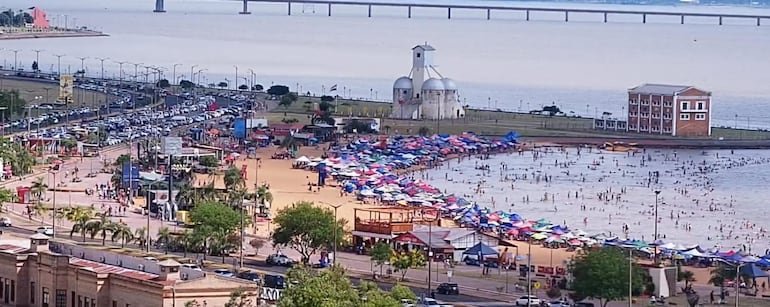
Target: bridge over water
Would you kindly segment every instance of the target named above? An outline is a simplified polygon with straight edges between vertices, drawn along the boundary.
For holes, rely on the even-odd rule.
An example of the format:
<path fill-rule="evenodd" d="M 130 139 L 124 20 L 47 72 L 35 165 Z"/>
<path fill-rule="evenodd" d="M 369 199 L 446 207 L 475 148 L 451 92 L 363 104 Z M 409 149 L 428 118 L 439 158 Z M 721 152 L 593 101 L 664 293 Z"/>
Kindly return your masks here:
<path fill-rule="evenodd" d="M 770 19 L 770 15 L 734 14 L 687 12 L 675 12 L 632 10 L 592 9 L 560 8 L 527 7 L 521 6 L 493 6 L 446 4 L 393 3 L 386 2 L 331 1 L 321 0 L 242 0 L 242 9 L 238 14 L 252 14 L 248 7 L 249 2 L 262 3 L 285 3 L 287 15 L 292 15 L 292 5 L 316 5 L 325 6 L 327 15 L 332 16 L 333 6 L 351 6 L 368 8 L 368 17 L 373 17 L 372 9 L 378 7 L 400 7 L 405 9 L 406 18 L 412 18 L 412 10 L 416 8 L 440 10 L 446 11 L 447 19 L 451 19 L 453 10 L 472 10 L 486 12 L 486 20 L 491 20 L 493 11 L 523 12 L 526 21 L 530 21 L 530 14 L 534 12 L 542 12 L 563 14 L 565 23 L 570 20 L 570 14 L 593 14 L 603 16 L 603 22 L 608 22 L 608 15 L 633 15 L 638 16 L 641 23 L 647 23 L 648 16 L 667 16 L 679 17 L 680 23 L 685 24 L 686 18 L 713 18 L 718 25 L 723 25 L 724 19 L 736 19 L 756 21 L 756 26 L 761 26 L 763 19 Z M 164 0 L 156 0 L 154 12 L 165 13 Z"/>

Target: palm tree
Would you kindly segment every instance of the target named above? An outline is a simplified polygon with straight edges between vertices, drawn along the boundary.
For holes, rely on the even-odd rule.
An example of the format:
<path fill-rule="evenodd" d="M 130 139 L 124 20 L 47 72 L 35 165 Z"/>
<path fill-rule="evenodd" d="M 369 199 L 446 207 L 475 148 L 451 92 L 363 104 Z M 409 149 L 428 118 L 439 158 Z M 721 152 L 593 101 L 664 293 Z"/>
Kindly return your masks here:
<path fill-rule="evenodd" d="M 241 174 L 241 171 L 234 166 L 230 166 L 224 173 L 224 180 L 225 186 L 228 190 L 232 190 L 244 186 L 245 182 Z"/>
<path fill-rule="evenodd" d="M 72 207 L 66 208 L 62 211 L 62 215 L 69 221 L 74 223 L 70 232 L 70 237 L 72 237 L 74 233 L 79 232 L 82 236 L 82 241 L 85 243 L 86 235 L 89 231 L 86 225 L 94 218 L 94 209 L 90 207 L 77 206 L 79 207 Z"/>
<path fill-rule="evenodd" d="M 147 240 L 147 236 L 149 232 L 146 227 L 141 227 L 137 229 L 136 229 L 131 240 L 135 240 L 142 248 L 146 247 Z M 129 231 L 130 233 L 130 228 Z"/>
<path fill-rule="evenodd" d="M 97 213 L 98 219 L 90 221 L 86 225 L 86 229 L 89 231 L 91 239 L 94 239 L 97 234 L 100 234 L 102 239 L 102 246 L 106 245 L 106 238 L 109 232 L 113 231 L 115 227 L 115 223 L 110 220 L 107 215 L 103 213 Z"/>
<path fill-rule="evenodd" d="M 176 239 L 177 241 L 182 248 L 183 250 L 183 257 L 187 258 L 187 253 L 189 249 L 193 249 L 194 248 L 196 243 L 193 235 L 192 232 L 188 231 L 183 231 Z"/>
<path fill-rule="evenodd" d="M 680 272 L 678 276 L 679 280 L 680 281 L 684 281 L 685 283 L 685 288 L 689 288 L 690 283 L 695 281 L 694 275 L 693 271 L 685 270 Z"/>
<path fill-rule="evenodd" d="M 39 203 L 42 199 L 42 196 L 45 194 L 48 189 L 48 185 L 44 182 L 45 178 L 41 176 L 42 177 L 38 177 L 31 183 L 30 190 L 32 196 L 36 198 Z"/>
<path fill-rule="evenodd" d="M 158 229 L 156 240 L 159 243 L 163 243 L 165 253 L 168 254 L 168 247 L 171 242 L 173 238 L 173 237 L 169 228 L 164 226 Z"/>
<path fill-rule="evenodd" d="M 176 201 L 179 205 L 180 209 L 189 209 L 197 203 L 201 201 L 201 196 L 196 189 L 192 187 L 192 185 L 188 182 L 186 182 L 180 186 L 179 185 L 178 191 L 176 197 Z"/>
<path fill-rule="evenodd" d="M 299 144 L 296 139 L 292 136 L 286 136 L 281 143 L 280 147 L 292 151 L 296 151 L 299 146 Z"/>
<path fill-rule="evenodd" d="M 13 201 L 15 198 L 15 194 L 8 189 L 4 187 L 0 189 L 0 212 L 4 211 L 4 203 Z"/>
<path fill-rule="evenodd" d="M 44 219 L 45 215 L 47 215 L 49 209 L 48 206 L 39 201 L 32 207 L 32 213 L 41 217 L 41 225 L 45 224 L 44 223 Z"/>
<path fill-rule="evenodd" d="M 115 228 L 112 232 L 111 241 L 121 240 L 121 247 L 125 247 L 126 243 L 134 239 L 134 236 L 130 227 L 125 224 L 117 224 Z"/>

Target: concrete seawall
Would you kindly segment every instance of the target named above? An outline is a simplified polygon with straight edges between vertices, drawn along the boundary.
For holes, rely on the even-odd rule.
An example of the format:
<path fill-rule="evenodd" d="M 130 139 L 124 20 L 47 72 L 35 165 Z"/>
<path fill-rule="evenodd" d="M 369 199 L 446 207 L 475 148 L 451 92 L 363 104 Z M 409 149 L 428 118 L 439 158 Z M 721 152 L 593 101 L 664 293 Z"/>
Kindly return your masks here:
<path fill-rule="evenodd" d="M 626 144 L 635 143 L 637 147 L 644 148 L 670 148 L 674 149 L 678 148 L 701 149 L 770 149 L 770 140 L 729 140 L 707 139 L 680 139 L 674 138 L 660 139 L 638 138 L 627 138 L 619 139 L 615 138 L 589 137 L 547 137 L 525 137 L 521 138 L 520 142 L 540 142 L 551 143 L 559 145 L 573 146 L 586 145 L 600 146 L 608 142 L 622 141 Z"/>
<path fill-rule="evenodd" d="M 78 37 L 88 37 L 109 36 L 106 34 L 101 32 L 93 31 L 64 31 L 62 32 L 15 32 L 0 34 L 0 40 L 30 39 L 45 38 L 55 38 Z"/>

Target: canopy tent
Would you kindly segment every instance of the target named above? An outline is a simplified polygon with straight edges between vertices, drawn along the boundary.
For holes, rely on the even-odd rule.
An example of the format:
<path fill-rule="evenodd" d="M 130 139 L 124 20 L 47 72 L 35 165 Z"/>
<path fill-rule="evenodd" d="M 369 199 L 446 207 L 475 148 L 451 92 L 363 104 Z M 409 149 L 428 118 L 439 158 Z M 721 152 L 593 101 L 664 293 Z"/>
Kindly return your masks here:
<path fill-rule="evenodd" d="M 753 263 L 752 263 L 742 266 L 740 270 L 741 274 L 741 275 L 748 276 L 752 278 L 763 277 L 769 277 L 770 275 L 766 272 Z"/>
<path fill-rule="evenodd" d="M 498 253 L 496 250 L 489 246 L 485 244 L 480 242 L 467 250 L 463 252 L 463 255 L 480 255 L 484 256 L 491 255 L 497 255 Z"/>
<path fill-rule="evenodd" d="M 311 161 L 308 157 L 304 156 L 301 157 L 295 160 L 295 162 L 306 163 L 310 163 Z"/>

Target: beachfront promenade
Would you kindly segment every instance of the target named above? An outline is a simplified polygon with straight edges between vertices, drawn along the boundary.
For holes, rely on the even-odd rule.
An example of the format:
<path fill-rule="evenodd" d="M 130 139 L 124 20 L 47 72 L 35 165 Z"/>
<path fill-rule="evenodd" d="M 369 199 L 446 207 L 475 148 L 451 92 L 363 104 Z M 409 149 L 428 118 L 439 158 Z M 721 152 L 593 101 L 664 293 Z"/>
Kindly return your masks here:
<path fill-rule="evenodd" d="M 597 15 L 597 20 L 601 20 L 606 23 L 610 21 L 610 16 L 627 15 L 638 16 L 641 23 L 647 23 L 649 16 L 658 16 L 679 17 L 680 24 L 685 24 L 688 18 L 712 18 L 719 25 L 723 25 L 725 19 L 748 19 L 756 21 L 756 26 L 762 26 L 762 19 L 770 19 L 770 15 L 736 14 L 681 12 L 673 12 L 637 10 L 584 9 L 532 7 L 522 6 L 494 6 L 472 5 L 446 4 L 411 3 L 351 1 L 300 0 L 237 0 L 242 2 L 242 9 L 238 14 L 250 14 L 248 2 L 267 3 L 279 3 L 286 4 L 287 10 L 287 15 L 292 15 L 293 5 L 318 5 L 326 8 L 325 12 L 328 16 L 332 16 L 333 8 L 342 6 L 367 8 L 367 17 L 374 17 L 373 9 L 387 7 L 398 7 L 405 8 L 405 17 L 412 18 L 412 9 L 425 9 L 442 10 L 446 12 L 447 19 L 451 19 L 453 11 L 462 10 L 479 11 L 485 14 L 487 20 L 493 19 L 493 12 L 522 12 L 524 20 L 528 21 L 532 20 L 531 13 L 555 13 L 563 15 L 565 22 L 570 22 L 570 14 Z M 164 0 L 156 0 L 154 12 L 165 12 Z"/>

